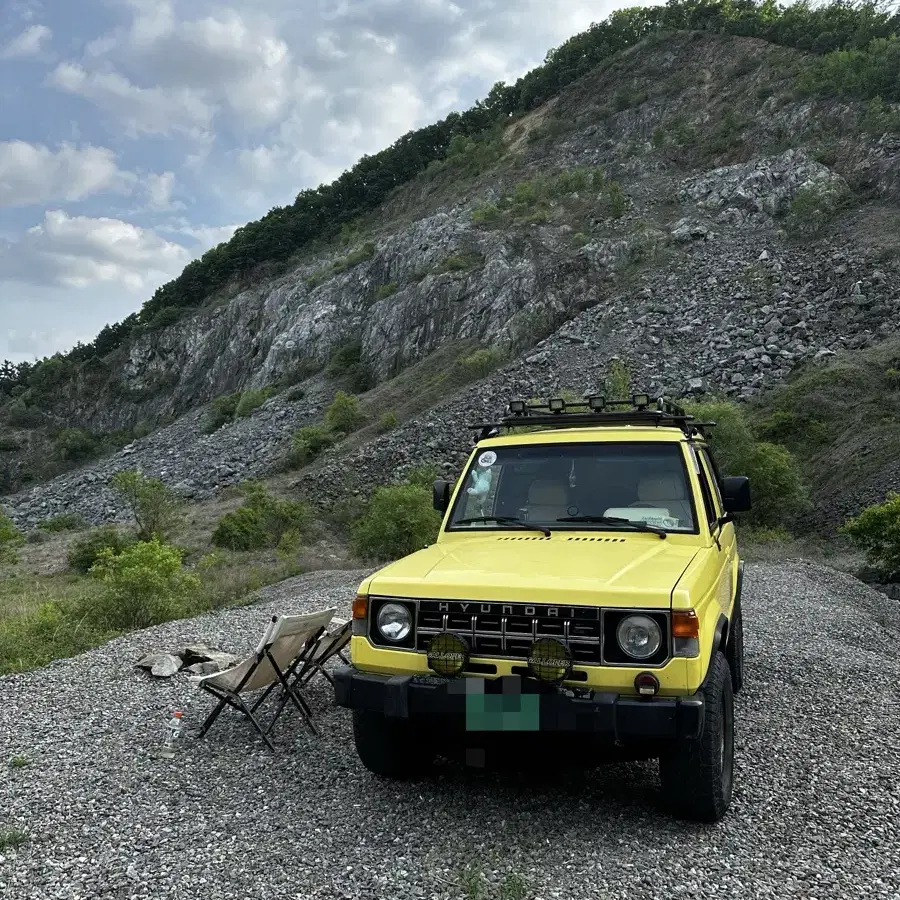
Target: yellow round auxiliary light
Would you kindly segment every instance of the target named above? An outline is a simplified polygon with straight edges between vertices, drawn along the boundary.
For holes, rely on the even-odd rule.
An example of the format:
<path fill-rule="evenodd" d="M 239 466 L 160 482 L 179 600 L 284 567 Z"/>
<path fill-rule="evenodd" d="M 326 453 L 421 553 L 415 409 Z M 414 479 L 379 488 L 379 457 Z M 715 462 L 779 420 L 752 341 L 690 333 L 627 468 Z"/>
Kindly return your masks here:
<path fill-rule="evenodd" d="M 427 660 L 430 668 L 438 674 L 445 677 L 452 677 L 462 673 L 469 661 L 469 647 L 463 638 L 453 632 L 443 632 L 434 636 L 428 645 L 427 654 Z"/>
<path fill-rule="evenodd" d="M 571 674 L 573 661 L 570 651 L 563 642 L 554 638 L 539 638 L 531 647 L 528 657 L 528 666 L 533 676 L 539 680 L 552 684 L 559 684 Z"/>

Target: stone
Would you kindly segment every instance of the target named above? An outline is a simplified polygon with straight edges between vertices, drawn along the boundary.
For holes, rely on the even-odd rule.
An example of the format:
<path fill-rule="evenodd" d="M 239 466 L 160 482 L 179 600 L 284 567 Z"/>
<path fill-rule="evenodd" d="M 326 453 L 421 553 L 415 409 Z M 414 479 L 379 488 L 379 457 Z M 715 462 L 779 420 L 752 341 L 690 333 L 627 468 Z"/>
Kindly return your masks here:
<path fill-rule="evenodd" d="M 182 661 L 180 657 L 167 652 L 158 651 L 146 655 L 135 664 L 135 666 L 149 671 L 152 676 L 159 677 L 170 677 L 178 672 L 182 666 Z"/>

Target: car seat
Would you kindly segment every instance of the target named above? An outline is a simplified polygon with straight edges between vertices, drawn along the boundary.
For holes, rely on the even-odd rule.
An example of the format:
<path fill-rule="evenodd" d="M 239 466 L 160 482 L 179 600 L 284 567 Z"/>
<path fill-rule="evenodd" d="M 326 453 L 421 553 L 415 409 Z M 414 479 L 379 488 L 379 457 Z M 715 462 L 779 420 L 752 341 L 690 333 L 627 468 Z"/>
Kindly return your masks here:
<path fill-rule="evenodd" d="M 674 473 L 647 475 L 638 482 L 637 493 L 638 501 L 629 505 L 633 507 L 650 507 L 667 509 L 670 515 L 679 519 L 682 526 L 693 524 L 690 502 L 686 499 L 686 493 L 683 479 Z"/>
<path fill-rule="evenodd" d="M 551 522 L 568 514 L 568 490 L 565 482 L 548 480 L 537 480 L 531 483 L 528 493 L 527 519 L 532 521 Z"/>

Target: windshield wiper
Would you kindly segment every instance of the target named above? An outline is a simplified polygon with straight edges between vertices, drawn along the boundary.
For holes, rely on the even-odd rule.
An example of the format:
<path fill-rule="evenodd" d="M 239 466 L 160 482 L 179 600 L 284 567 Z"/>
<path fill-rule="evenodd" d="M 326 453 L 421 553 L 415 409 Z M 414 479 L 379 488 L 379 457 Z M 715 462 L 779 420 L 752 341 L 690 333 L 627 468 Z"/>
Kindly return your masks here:
<path fill-rule="evenodd" d="M 451 524 L 456 525 L 493 521 L 505 525 L 510 525 L 527 529 L 539 531 L 549 537 L 552 533 L 548 527 L 513 517 L 503 516 L 481 516 L 461 519 Z"/>
<path fill-rule="evenodd" d="M 622 527 L 630 527 L 637 531 L 655 533 L 664 539 L 668 536 L 666 531 L 658 527 L 642 521 L 637 521 L 619 517 L 613 517 L 598 515 L 579 515 L 574 516 L 559 518 L 555 521 L 562 522 L 579 522 L 605 524 Z"/>

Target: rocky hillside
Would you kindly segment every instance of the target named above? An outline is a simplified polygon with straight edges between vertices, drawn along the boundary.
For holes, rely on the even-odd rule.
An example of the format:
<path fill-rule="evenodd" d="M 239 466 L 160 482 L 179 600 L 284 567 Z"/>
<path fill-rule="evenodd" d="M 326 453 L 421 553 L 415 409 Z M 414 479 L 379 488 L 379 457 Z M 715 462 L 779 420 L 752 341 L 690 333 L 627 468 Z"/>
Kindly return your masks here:
<path fill-rule="evenodd" d="M 166 416 L 182 418 L 98 464 L 3 500 L 22 524 L 74 507 L 96 522 L 118 515 L 102 484 L 112 470 L 137 464 L 196 498 L 275 466 L 295 427 L 316 420 L 335 386 L 316 371 L 351 341 L 360 343 L 360 366 L 378 386 L 461 340 L 492 347 L 510 361 L 492 375 L 444 398 L 424 415 L 360 446 L 338 446 L 298 479 L 298 489 L 320 501 L 365 488 L 427 461 L 452 471 L 471 442 L 465 423 L 500 411 L 509 396 L 596 388 L 613 358 L 625 358 L 637 381 L 652 393 L 713 391 L 746 398 L 785 378 L 796 366 L 851 348 L 864 348 L 897 331 L 900 317 L 900 134 L 880 127 L 899 110 L 881 107 L 875 125 L 871 105 L 794 97 L 793 86 L 806 61 L 804 55 L 754 39 L 682 32 L 623 52 L 487 143 L 467 148 L 406 186 L 341 245 L 310 252 L 287 273 L 211 304 L 174 325 L 142 335 L 92 383 L 65 387 L 53 412 L 57 420 L 103 432 Z M 299 381 L 304 399 L 276 395 L 250 417 L 207 436 L 201 428 L 202 405 L 228 391 Z"/>

